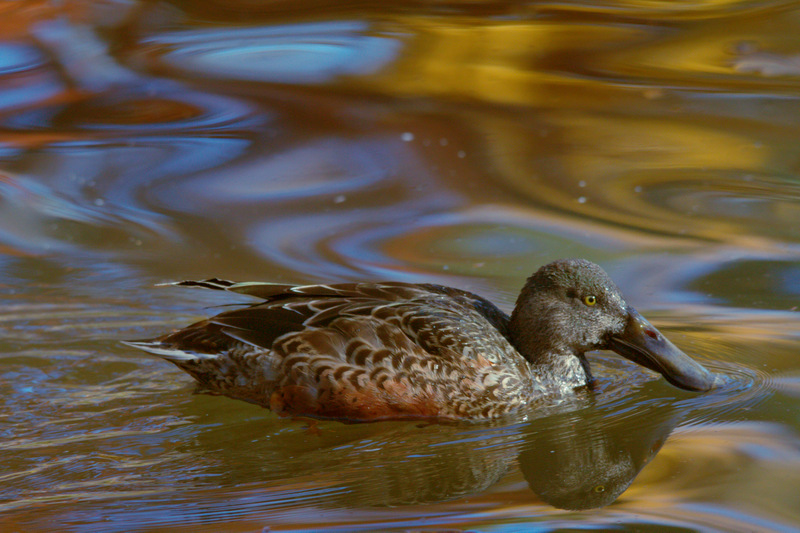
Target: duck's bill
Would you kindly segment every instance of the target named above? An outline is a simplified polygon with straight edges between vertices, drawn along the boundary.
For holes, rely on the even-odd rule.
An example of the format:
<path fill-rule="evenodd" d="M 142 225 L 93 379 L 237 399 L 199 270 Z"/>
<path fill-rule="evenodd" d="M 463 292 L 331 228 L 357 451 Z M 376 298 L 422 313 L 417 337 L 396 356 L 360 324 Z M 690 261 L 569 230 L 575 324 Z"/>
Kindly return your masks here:
<path fill-rule="evenodd" d="M 629 308 L 629 317 L 627 326 L 621 334 L 612 336 L 609 342 L 609 348 L 621 355 L 645 367 L 662 374 L 668 382 L 677 387 L 688 390 L 697 391 L 706 391 L 713 388 L 715 379 L 713 374 L 692 359 L 673 344 L 633 308 Z"/>

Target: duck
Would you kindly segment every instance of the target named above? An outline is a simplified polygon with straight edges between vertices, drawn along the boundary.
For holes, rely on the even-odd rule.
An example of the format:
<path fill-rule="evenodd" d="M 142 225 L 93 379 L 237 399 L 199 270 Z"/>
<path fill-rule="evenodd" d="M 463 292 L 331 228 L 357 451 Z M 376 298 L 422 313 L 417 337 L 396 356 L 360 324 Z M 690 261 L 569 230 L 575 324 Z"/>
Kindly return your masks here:
<path fill-rule="evenodd" d="M 426 283 L 385 282 L 297 285 L 263 282 L 234 282 L 213 278 L 200 281 L 179 281 L 167 285 L 204 288 L 245 295 L 261 301 L 230 310 L 153 339 L 125 342 L 129 345 L 161 357 L 188 373 L 207 391 L 261 405 L 282 416 L 362 422 L 391 419 L 488 420 L 504 417 L 538 403 L 558 400 L 594 383 L 586 352 L 608 349 L 663 376 L 672 386 L 699 393 L 713 389 L 716 376 L 679 349 L 624 299 L 619 289 L 601 267 L 585 259 L 564 259 L 545 264 L 526 280 L 510 316 L 483 297 L 461 289 Z"/>

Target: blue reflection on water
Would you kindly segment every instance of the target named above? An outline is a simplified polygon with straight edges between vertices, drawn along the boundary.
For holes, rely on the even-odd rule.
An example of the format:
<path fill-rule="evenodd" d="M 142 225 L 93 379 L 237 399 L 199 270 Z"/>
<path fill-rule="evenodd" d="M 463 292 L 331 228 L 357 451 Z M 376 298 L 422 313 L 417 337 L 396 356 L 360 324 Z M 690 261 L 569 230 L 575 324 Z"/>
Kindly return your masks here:
<path fill-rule="evenodd" d="M 0 45 L 0 75 L 23 72 L 44 63 L 44 57 L 34 48 L 17 43 L 5 42 Z"/>
<path fill-rule="evenodd" d="M 63 86 L 55 75 L 41 68 L 46 62 L 45 57 L 36 48 L 18 43 L 6 42 L 0 44 L 0 109 L 9 109 L 32 104 L 56 96 L 63 90 Z M 25 77 L 24 83 L 19 79 Z"/>
<path fill-rule="evenodd" d="M 398 55 L 402 44 L 395 38 L 372 35 L 370 25 L 359 21 L 330 21 L 332 22 L 286 25 L 282 26 L 232 29 L 193 30 L 163 34 L 147 40 L 145 44 L 165 45 L 173 50 L 163 57 L 173 68 L 195 71 L 215 76 L 254 81 L 266 81 L 284 83 L 323 83 L 343 74 L 362 75 L 374 72 L 390 62 Z"/>
<path fill-rule="evenodd" d="M 800 267 L 796 266 L 788 267 L 782 272 L 778 273 L 782 281 L 781 285 L 784 290 L 791 294 L 800 295 Z"/>
<path fill-rule="evenodd" d="M 326 137 L 309 140 L 297 147 L 287 148 L 254 160 L 243 161 L 228 166 L 228 171 L 225 176 L 210 174 L 200 177 L 190 177 L 181 187 L 190 189 L 193 196 L 201 197 L 204 201 L 238 206 L 266 202 L 283 202 L 287 200 L 340 195 L 337 202 L 342 203 L 347 199 L 346 192 L 367 190 L 392 177 L 392 165 L 404 155 L 395 153 L 384 144 L 381 139 L 356 143 L 342 139 Z"/>

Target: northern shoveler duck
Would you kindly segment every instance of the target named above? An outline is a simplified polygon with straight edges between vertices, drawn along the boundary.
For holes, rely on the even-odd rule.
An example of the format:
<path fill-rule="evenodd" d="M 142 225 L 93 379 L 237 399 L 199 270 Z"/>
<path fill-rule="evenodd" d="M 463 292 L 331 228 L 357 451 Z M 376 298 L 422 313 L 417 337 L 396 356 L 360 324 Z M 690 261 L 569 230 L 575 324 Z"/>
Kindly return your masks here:
<path fill-rule="evenodd" d="M 713 388 L 714 376 L 676 347 L 624 300 L 618 288 L 600 267 L 586 260 L 558 260 L 540 268 L 526 282 L 510 317 L 487 300 L 470 292 L 438 285 L 395 282 L 297 286 L 256 282 L 238 283 L 216 279 L 178 282 L 173 284 L 229 291 L 262 299 L 259 303 L 226 312 L 155 339 L 126 343 L 162 357 L 178 366 L 211 391 L 265 406 L 282 415 L 366 421 L 382 419 L 426 418 L 441 419 L 487 419 L 499 417 L 549 395 L 565 394 L 592 381 L 586 351 L 608 349 L 663 375 L 674 386 L 699 392 Z"/>

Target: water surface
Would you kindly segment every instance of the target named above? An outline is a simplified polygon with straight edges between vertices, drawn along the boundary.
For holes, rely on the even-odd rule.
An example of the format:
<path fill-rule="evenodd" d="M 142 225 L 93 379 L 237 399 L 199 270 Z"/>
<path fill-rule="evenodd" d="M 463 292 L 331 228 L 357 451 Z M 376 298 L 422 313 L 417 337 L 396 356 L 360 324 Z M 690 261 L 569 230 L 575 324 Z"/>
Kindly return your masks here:
<path fill-rule="evenodd" d="M 793 2 L 395 2 L 390 6 L 308 0 L 301 2 L 80 2 L 63 5 L 29 0 L 4 6 L 0 47 L 0 328 L 0 529 L 85 531 L 434 530 L 517 531 L 571 529 L 790 531 L 800 528 L 800 321 L 800 187 L 797 140 L 800 136 L 800 12 Z M 724 387 L 706 395 L 686 393 L 611 353 L 591 354 L 598 387 L 572 399 L 493 424 L 341 423 L 284 420 L 247 403 L 196 393 L 189 377 L 171 365 L 128 349 L 117 342 L 180 327 L 240 297 L 154 285 L 165 281 L 209 277 L 301 283 L 384 279 L 443 283 L 478 292 L 509 311 L 525 278 L 541 264 L 560 257 L 583 257 L 602 264 L 637 308 L 683 349 L 723 377 Z"/>

